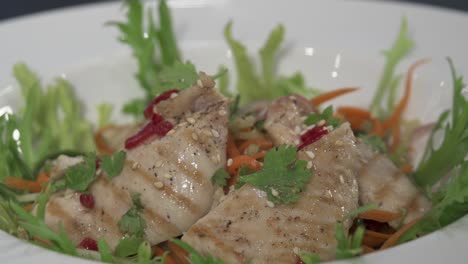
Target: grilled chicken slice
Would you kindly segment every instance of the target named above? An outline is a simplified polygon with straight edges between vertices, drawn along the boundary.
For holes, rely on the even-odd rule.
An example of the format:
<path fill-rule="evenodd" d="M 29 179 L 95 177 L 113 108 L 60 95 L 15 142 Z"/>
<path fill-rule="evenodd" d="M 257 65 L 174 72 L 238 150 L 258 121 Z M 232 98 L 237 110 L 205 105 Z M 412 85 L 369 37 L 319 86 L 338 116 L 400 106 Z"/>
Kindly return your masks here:
<path fill-rule="evenodd" d="M 326 261 L 334 257 L 337 242 L 335 238 L 335 227 L 337 220 L 341 220 L 352 210 L 356 209 L 358 205 L 358 189 L 355 177 L 359 169 L 355 144 L 355 139 L 348 125 L 344 126 L 325 136 L 320 140 L 299 152 L 299 158 L 311 162 L 314 173 L 304 192 L 297 203 L 284 205 L 280 204 L 272 206 L 268 201 L 264 192 L 249 185 L 245 185 L 238 190 L 230 192 L 223 201 L 207 215 L 192 226 L 182 239 L 201 252 L 208 253 L 222 259 L 227 263 L 295 263 L 297 250 L 305 250 L 317 253 Z M 344 223 L 346 230 L 350 227 L 351 221 Z M 315 154 L 315 158 L 311 158 L 311 150 Z M 339 139 L 341 144 L 335 144 Z"/>
<path fill-rule="evenodd" d="M 406 216 L 403 221 L 406 223 L 416 218 L 423 216 L 431 207 L 431 203 L 426 197 L 410 180 L 388 157 L 372 150 L 370 146 L 362 142 L 358 142 L 357 146 L 360 150 L 362 166 L 359 175 L 358 180 L 360 191 L 360 200 L 362 204 L 376 203 L 380 209 L 396 213 L 400 213 L 403 208 L 406 212 Z M 390 223 L 394 228 L 399 224 L 398 221 Z"/>
<path fill-rule="evenodd" d="M 360 203 L 364 205 L 371 203 L 378 204 L 380 209 L 392 212 L 399 213 L 402 209 L 406 210 L 405 223 L 423 215 L 429 210 L 431 205 L 429 200 L 419 191 L 405 174 L 401 172 L 387 156 L 378 153 L 372 150 L 370 146 L 358 140 L 357 145 L 359 150 L 361 169 L 357 178 L 359 186 L 359 191 Z M 298 145 L 299 138 L 301 131 L 304 127 L 303 123 L 305 115 L 311 112 L 310 103 L 300 96 L 289 97 L 280 98 L 270 106 L 265 124 L 266 129 L 276 144 L 283 144 Z M 287 127 L 295 127 L 294 131 L 287 131 Z M 390 224 L 396 226 L 398 221 Z"/>
<path fill-rule="evenodd" d="M 211 207 L 214 189 L 210 180 L 215 171 L 225 164 L 225 150 L 227 137 L 228 101 L 213 89 L 214 82 L 201 75 L 203 87 L 195 86 L 181 92 L 175 97 L 161 103 L 161 109 L 171 109 L 171 111 L 159 111 L 163 116 L 177 125 L 166 136 L 152 140 L 128 151 L 124 167 L 120 175 L 110 180 L 103 172 L 89 188 L 89 192 L 94 196 L 95 204 L 93 209 L 84 208 L 79 201 L 80 193 L 69 190 L 54 194 L 50 199 L 46 208 L 46 224 L 56 229 L 60 221 L 73 241 L 78 244 L 85 236 L 96 240 L 103 236 L 113 249 L 124 234 L 119 230 L 118 223 L 121 218 L 132 206 L 131 194 L 140 193 L 140 198 L 144 208 L 141 213 L 146 223 L 144 238 L 152 244 L 155 244 L 181 234 L 189 228 L 193 223 L 206 214 Z"/>

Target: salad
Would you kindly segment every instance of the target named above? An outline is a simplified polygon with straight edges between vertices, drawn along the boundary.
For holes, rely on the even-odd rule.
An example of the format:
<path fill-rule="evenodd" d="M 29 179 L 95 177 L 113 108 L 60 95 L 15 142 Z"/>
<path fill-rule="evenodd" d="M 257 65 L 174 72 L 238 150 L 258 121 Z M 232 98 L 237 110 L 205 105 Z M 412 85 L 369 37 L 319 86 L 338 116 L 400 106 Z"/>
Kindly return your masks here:
<path fill-rule="evenodd" d="M 83 104 L 68 81 L 60 78 L 44 87 L 38 76 L 23 63 L 14 65 L 13 70 L 24 99 L 24 106 L 17 111 L 9 111 L 0 115 L 0 229 L 23 240 L 60 253 L 112 263 L 316 263 L 330 260 L 354 258 L 413 240 L 453 223 L 468 213 L 468 103 L 462 92 L 464 85 L 450 58 L 448 62 L 453 78 L 453 104 L 433 123 L 427 124 L 405 119 L 404 113 L 411 101 L 413 74 L 431 60 L 417 60 L 404 75 L 397 72 L 397 65 L 415 47 L 404 17 L 397 37 L 385 54 L 386 61 L 375 93 L 369 106 L 356 107 L 329 104 L 336 98 L 360 91 L 355 86 L 325 92 L 309 87 L 300 72 L 287 76 L 276 71 L 278 53 L 284 40 L 285 28 L 280 24 L 270 32 L 256 59 L 232 33 L 233 21 L 227 23 L 223 33 L 235 61 L 235 69 L 220 66 L 218 73 L 205 73 L 191 62 L 184 60 L 173 32 L 171 17 L 166 1 L 160 1 L 157 10 L 147 10 L 139 0 L 126 0 L 127 21 L 112 21 L 107 24 L 120 30 L 120 41 L 131 48 L 138 67 L 135 76 L 145 95 L 129 100 L 120 111 L 133 117 L 133 122 L 121 124 L 111 122 L 113 107 L 111 102 L 97 106 L 100 114 L 96 122 L 85 119 Z M 412 142 L 415 137 L 428 137 L 422 159 L 416 163 Z M 237 80 L 229 80 L 235 71 Z"/>

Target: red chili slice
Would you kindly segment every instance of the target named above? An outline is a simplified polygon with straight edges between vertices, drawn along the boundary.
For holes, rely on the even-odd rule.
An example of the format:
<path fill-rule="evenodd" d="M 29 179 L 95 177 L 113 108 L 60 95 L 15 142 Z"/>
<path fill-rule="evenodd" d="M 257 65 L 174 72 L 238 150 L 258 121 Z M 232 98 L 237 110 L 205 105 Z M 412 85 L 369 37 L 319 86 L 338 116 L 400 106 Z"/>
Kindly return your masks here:
<path fill-rule="evenodd" d="M 89 250 L 98 251 L 98 248 L 97 241 L 91 238 L 87 237 L 83 239 L 78 246 L 78 248 L 81 248 Z"/>
<path fill-rule="evenodd" d="M 153 109 L 155 105 L 156 105 L 160 102 L 166 100 L 170 98 L 172 94 L 180 92 L 179 91 L 175 89 L 173 90 L 169 90 L 160 94 L 160 95 L 154 98 L 149 105 L 145 108 L 144 112 L 144 116 L 148 119 L 152 117 L 154 113 L 153 114 Z"/>
<path fill-rule="evenodd" d="M 299 145 L 298 150 L 300 150 L 313 143 L 317 141 L 323 136 L 327 134 L 328 134 L 328 130 L 323 126 L 315 126 L 315 127 L 309 130 L 304 134 L 301 137 L 301 142 L 303 142 Z"/>
<path fill-rule="evenodd" d="M 90 194 L 81 194 L 79 198 L 82 205 L 83 206 L 90 209 L 94 208 L 95 201 L 94 200 L 94 196 Z"/>
<path fill-rule="evenodd" d="M 137 146 L 153 135 L 154 135 L 154 130 L 153 132 L 154 123 L 150 122 L 138 132 L 134 135 L 128 138 L 125 142 L 125 148 L 127 149 L 131 149 Z"/>
<path fill-rule="evenodd" d="M 162 120 L 162 121 L 156 124 L 154 124 L 154 133 L 162 137 L 166 135 L 173 127 L 173 125 L 169 122 L 165 120 Z"/>

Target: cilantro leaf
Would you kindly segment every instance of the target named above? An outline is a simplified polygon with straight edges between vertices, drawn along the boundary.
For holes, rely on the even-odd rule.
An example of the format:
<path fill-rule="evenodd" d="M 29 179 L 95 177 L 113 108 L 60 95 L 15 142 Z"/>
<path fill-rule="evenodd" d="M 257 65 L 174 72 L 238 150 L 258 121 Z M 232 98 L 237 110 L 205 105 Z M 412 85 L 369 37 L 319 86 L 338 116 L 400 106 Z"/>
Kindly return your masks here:
<path fill-rule="evenodd" d="M 384 141 L 379 136 L 370 134 L 362 134 L 357 137 L 363 141 L 363 142 L 372 147 L 372 149 L 380 153 L 387 153 L 388 151 L 387 147 Z"/>
<path fill-rule="evenodd" d="M 126 157 L 126 152 L 124 151 L 120 151 L 115 153 L 111 156 L 109 155 L 103 155 L 102 158 L 101 166 L 102 168 L 106 173 L 109 177 L 111 179 L 120 174 L 124 166 L 125 161 Z"/>
<path fill-rule="evenodd" d="M 336 127 L 340 124 L 340 119 L 336 118 L 333 117 L 333 106 L 330 105 L 324 109 L 322 113 L 314 113 L 309 115 L 304 122 L 307 125 L 312 125 L 317 123 L 322 120 L 323 120 L 329 125 Z"/>
<path fill-rule="evenodd" d="M 307 162 L 302 160 L 297 160 L 297 149 L 286 145 L 282 145 L 275 149 L 269 150 L 266 154 L 264 161 L 264 165 L 263 169 L 257 172 L 247 175 L 240 176 L 238 180 L 239 183 L 247 183 L 266 192 L 269 200 L 274 203 L 283 204 L 293 203 L 298 201 L 300 192 L 304 190 L 312 175 L 312 172 L 306 168 Z"/>
<path fill-rule="evenodd" d="M 205 254 L 203 255 L 196 251 L 195 249 L 185 242 L 181 240 L 177 239 L 173 239 L 170 241 L 181 247 L 186 251 L 189 253 L 189 262 L 192 264 L 223 264 L 225 263 L 221 260 L 216 258 L 210 255 Z"/>
<path fill-rule="evenodd" d="M 384 112 L 381 105 L 386 92 L 390 92 L 390 98 L 394 90 L 398 81 L 398 75 L 396 78 L 394 75 L 395 69 L 398 64 L 403 58 L 407 56 L 414 46 L 414 41 L 410 37 L 408 31 L 407 19 L 404 17 L 402 21 L 399 33 L 395 41 L 390 49 L 384 52 L 386 63 L 383 70 L 376 92 L 371 102 L 370 108 L 370 112 L 375 116 L 382 118 L 383 112 Z"/>
<path fill-rule="evenodd" d="M 362 248 L 361 246 L 365 231 L 364 225 L 359 225 L 353 235 L 347 236 L 343 226 L 342 222 L 337 222 L 335 230 L 335 237 L 338 243 L 336 251 L 336 259 L 340 260 L 341 259 L 345 259 L 354 257 L 360 255 L 362 252 Z"/>
<path fill-rule="evenodd" d="M 223 187 L 227 185 L 227 179 L 231 178 L 230 177 L 230 176 L 224 168 L 219 168 L 212 177 L 211 181 L 212 179 L 213 184 Z"/>
<path fill-rule="evenodd" d="M 140 214 L 140 213 L 143 208 L 140 198 L 140 194 L 133 194 L 132 196 L 133 204 L 131 208 L 125 213 L 119 221 L 118 224 L 121 231 L 130 235 L 133 235 L 137 237 L 143 237 L 144 233 L 144 230 L 146 226 L 146 222 L 145 221 Z"/>
<path fill-rule="evenodd" d="M 462 93 L 464 85 L 462 77 L 457 76 L 452 62 L 449 58 L 449 63 L 451 67 L 453 82 L 453 96 L 452 109 L 441 114 L 432 132 L 428 142 L 422 159 L 413 175 L 414 182 L 425 190 L 429 188 L 443 177 L 458 164 L 463 163 L 468 152 L 468 103 Z M 441 130 L 445 131 L 442 142 L 438 148 L 434 150 L 434 135 Z M 449 112 L 452 116 L 451 122 L 446 122 L 449 116 Z"/>
<path fill-rule="evenodd" d="M 139 245 L 143 243 L 143 239 L 139 237 L 133 236 L 125 236 L 124 238 L 120 240 L 115 250 L 114 255 L 118 257 L 126 257 L 131 256 L 137 254 Z"/>
<path fill-rule="evenodd" d="M 309 251 L 300 251 L 298 255 L 303 263 L 306 264 L 317 264 L 321 263 L 321 260 L 319 255 L 315 253 L 307 252 Z"/>
<path fill-rule="evenodd" d="M 143 114 L 144 110 L 149 102 L 149 100 L 140 98 L 136 98 L 129 101 L 130 102 L 125 103 L 122 109 L 122 112 L 126 114 L 134 116 L 137 120 L 143 118 L 142 112 Z"/>
<path fill-rule="evenodd" d="M 109 124 L 110 122 L 113 109 L 113 105 L 108 103 L 102 103 L 97 106 L 98 116 L 98 128 L 101 128 Z"/>
<path fill-rule="evenodd" d="M 96 176 L 96 156 L 93 152 L 83 157 L 84 161 L 74 166 L 68 168 L 65 172 L 65 183 L 68 188 L 78 191 L 85 191 L 91 183 L 95 180 Z"/>
<path fill-rule="evenodd" d="M 175 62 L 172 66 L 164 66 L 158 77 L 160 84 L 161 89 L 165 91 L 166 90 L 174 89 L 175 88 L 180 89 L 184 89 L 189 87 L 193 85 L 199 78 L 195 67 L 192 63 L 188 62 L 184 63 L 179 62 Z"/>
<path fill-rule="evenodd" d="M 114 259 L 112 255 L 112 253 L 110 247 L 104 238 L 101 237 L 98 241 L 98 250 L 100 254 L 100 259 L 102 262 L 109 263 L 114 263 Z"/>
<path fill-rule="evenodd" d="M 140 264 L 153 264 L 152 260 L 151 259 L 152 255 L 152 251 L 150 246 L 148 242 L 145 241 L 139 245 L 137 253 L 137 263 Z"/>

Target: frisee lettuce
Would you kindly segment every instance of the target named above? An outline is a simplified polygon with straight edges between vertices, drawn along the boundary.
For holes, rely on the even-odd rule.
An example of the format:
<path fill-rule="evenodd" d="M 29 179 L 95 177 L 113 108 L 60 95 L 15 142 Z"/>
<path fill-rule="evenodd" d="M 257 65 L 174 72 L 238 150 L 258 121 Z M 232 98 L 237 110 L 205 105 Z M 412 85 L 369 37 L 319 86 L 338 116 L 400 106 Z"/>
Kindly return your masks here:
<path fill-rule="evenodd" d="M 192 264 L 224 264 L 224 262 L 223 261 L 212 256 L 207 254 L 202 254 L 196 251 L 195 249 L 185 242 L 181 240 L 177 239 L 172 239 L 171 242 L 172 242 L 179 246 L 189 253 L 189 262 Z"/>
<path fill-rule="evenodd" d="M 407 19 L 403 18 L 398 36 L 390 49 L 384 52 L 386 62 L 376 91 L 370 105 L 370 112 L 379 119 L 385 118 L 385 115 L 393 111 L 395 94 L 399 81 L 400 77 L 399 75 L 395 76 L 395 69 L 404 57 L 405 58 L 414 47 L 414 42 L 410 37 L 408 31 Z M 383 109 L 382 105 L 384 102 L 384 98 L 387 93 L 388 99 L 388 109 Z"/>
<path fill-rule="evenodd" d="M 134 99 L 125 104 L 122 110 L 125 113 L 133 115 L 138 118 L 142 118 L 142 113 L 145 107 L 153 97 L 165 91 L 172 89 L 184 89 L 191 86 L 198 78 L 198 75 L 194 65 L 189 62 L 183 63 L 181 57 L 173 30 L 172 21 L 170 11 L 165 0 L 160 1 L 158 8 L 159 28 L 155 23 L 152 13 L 153 10 L 148 10 L 148 20 L 145 22 L 145 9 L 143 3 L 138 0 L 126 0 L 125 2 L 127 9 L 127 22 L 109 22 L 108 24 L 116 26 L 120 31 L 121 35 L 119 39 L 120 41 L 129 45 L 133 52 L 133 56 L 136 58 L 138 66 L 136 77 L 140 85 L 145 91 L 145 97 Z"/>
<path fill-rule="evenodd" d="M 246 47 L 232 36 L 232 21 L 225 26 L 224 35 L 233 55 L 237 72 L 237 77 L 236 90 L 240 97 L 240 104 L 244 105 L 251 102 L 259 100 L 271 100 L 294 93 L 309 96 L 314 93 L 313 89 L 308 88 L 305 84 L 303 76 L 299 73 L 296 73 L 291 76 L 279 76 L 276 72 L 277 62 L 276 58 L 284 38 L 284 27 L 279 25 L 271 31 L 265 43 L 259 52 L 261 64 L 261 76 L 257 72 L 253 60 L 249 55 Z"/>

